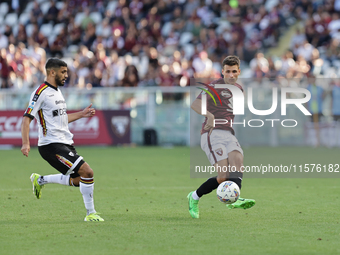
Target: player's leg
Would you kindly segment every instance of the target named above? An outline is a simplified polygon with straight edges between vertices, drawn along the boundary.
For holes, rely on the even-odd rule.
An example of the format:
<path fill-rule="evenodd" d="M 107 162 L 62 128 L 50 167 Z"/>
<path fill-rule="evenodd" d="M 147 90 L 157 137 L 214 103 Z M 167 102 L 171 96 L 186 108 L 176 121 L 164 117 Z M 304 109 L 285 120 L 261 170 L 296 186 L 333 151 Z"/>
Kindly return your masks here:
<path fill-rule="evenodd" d="M 228 180 L 235 182 L 239 187 L 241 191 L 242 184 L 243 172 L 242 173 L 243 161 L 243 155 L 240 151 L 234 150 L 235 151 L 231 151 L 228 155 L 229 163 L 231 172 L 230 173 Z"/>
<path fill-rule="evenodd" d="M 229 172 L 227 171 L 223 171 L 223 169 L 228 169 L 228 159 L 223 159 L 214 164 L 214 166 L 217 172 L 217 176 L 209 178 L 206 182 L 205 182 L 195 191 L 199 200 L 202 196 L 210 193 L 217 188 L 219 184 L 227 180 L 229 176 Z"/>
<path fill-rule="evenodd" d="M 243 154 L 238 150 L 232 150 L 228 155 L 228 156 L 231 172 L 229 177 L 228 180 L 235 182 L 239 187 L 241 190 L 242 184 L 243 174 L 242 170 L 243 164 Z M 247 209 L 252 207 L 256 204 L 254 199 L 248 199 L 242 198 L 240 197 L 235 203 L 231 204 L 226 204 L 229 209 L 239 208 L 243 209 Z"/>
<path fill-rule="evenodd" d="M 40 176 L 39 180 L 38 178 L 38 182 L 40 185 L 51 184 L 59 184 L 67 186 L 73 186 L 72 183 L 72 178 L 70 178 L 70 175 L 58 174 L 51 174 L 53 175 L 48 175 Z"/>
<path fill-rule="evenodd" d="M 193 218 L 199 218 L 199 211 L 198 204 L 199 200 L 202 196 L 210 193 L 217 188 L 219 184 L 227 180 L 229 175 L 229 171 L 224 171 L 221 169 L 227 169 L 228 165 L 228 159 L 223 159 L 214 164 L 215 169 L 217 169 L 217 176 L 209 178 L 208 180 L 201 185 L 198 189 L 194 191 L 189 193 L 188 197 L 189 201 L 189 212 Z"/>
<path fill-rule="evenodd" d="M 207 133 L 206 133 L 201 136 L 201 148 L 206 154 L 211 164 L 214 165 L 215 169 L 226 167 L 228 166 L 228 155 L 225 147 L 219 143 L 220 138 L 215 134 L 219 133 L 214 130 L 209 137 Z M 208 194 L 217 188 L 220 183 L 224 181 L 228 178 L 228 172 L 224 171 L 217 171 L 217 176 L 210 178 L 205 182 L 196 190 L 189 193 L 187 197 L 189 204 L 189 211 L 190 215 L 194 218 L 199 218 L 199 212 L 198 203 L 200 198 L 204 195 Z"/>
<path fill-rule="evenodd" d="M 59 184 L 67 186 L 80 186 L 73 183 L 73 177 L 75 178 L 80 175 L 73 174 L 75 168 L 76 168 L 82 164 L 82 157 L 78 155 L 73 146 L 61 144 L 56 144 L 52 143 L 47 145 L 38 147 L 39 152 L 43 159 L 45 159 L 49 164 L 60 172 L 60 174 L 44 175 L 44 176 L 34 173 L 30 176 L 33 186 L 33 192 L 39 200 L 41 196 L 41 191 L 45 184 Z"/>
<path fill-rule="evenodd" d="M 85 162 L 86 163 L 82 164 L 78 171 L 79 176 L 81 178 L 73 180 L 75 181 L 79 180 L 79 185 L 81 194 L 82 194 L 85 207 L 87 211 L 87 215 L 84 220 L 85 221 L 104 221 L 104 219 L 99 216 L 95 210 L 93 197 L 94 185 L 93 171 L 89 165 Z"/>

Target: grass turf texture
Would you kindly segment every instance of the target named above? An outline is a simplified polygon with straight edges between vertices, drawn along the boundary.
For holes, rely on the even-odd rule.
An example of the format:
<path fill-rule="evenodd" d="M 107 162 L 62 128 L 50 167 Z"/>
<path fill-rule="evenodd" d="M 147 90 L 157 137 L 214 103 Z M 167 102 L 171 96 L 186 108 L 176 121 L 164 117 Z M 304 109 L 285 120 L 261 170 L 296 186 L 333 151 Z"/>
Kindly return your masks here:
<path fill-rule="evenodd" d="M 205 179 L 189 179 L 189 161 L 190 149 L 183 147 L 170 149 L 150 147 L 129 148 L 78 147 L 78 151 L 95 171 L 95 207 L 106 221 L 101 223 L 83 222 L 85 210 L 79 189 L 55 184 L 45 185 L 40 201 L 34 197 L 29 177 L 32 172 L 43 174 L 57 173 L 40 156 L 37 149 L 32 149 L 28 158 L 21 156 L 20 149 L 1 151 L 1 175 L 0 197 L 1 201 L 0 240 L 1 254 L 206 254 L 228 253 L 239 254 L 340 254 L 340 248 L 338 244 L 340 236 L 339 224 L 340 198 L 339 179 L 307 179 L 243 179 L 242 197 L 257 199 L 256 206 L 249 210 L 229 210 L 217 200 L 214 192 L 204 197 L 200 202 L 200 219 L 194 220 L 189 216 L 186 196 L 190 191 L 196 189 Z M 306 163 L 339 163 L 339 149 L 287 148 L 245 148 L 245 164 L 260 164 L 261 160 L 278 165 L 297 162 Z"/>

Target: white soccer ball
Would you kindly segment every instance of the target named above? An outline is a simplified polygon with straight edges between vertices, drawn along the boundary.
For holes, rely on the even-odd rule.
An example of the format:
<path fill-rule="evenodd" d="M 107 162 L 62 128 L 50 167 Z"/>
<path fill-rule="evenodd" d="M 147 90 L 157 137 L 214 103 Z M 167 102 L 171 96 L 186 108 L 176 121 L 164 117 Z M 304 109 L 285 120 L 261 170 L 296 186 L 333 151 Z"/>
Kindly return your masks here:
<path fill-rule="evenodd" d="M 224 203 L 229 204 L 233 203 L 237 201 L 240 195 L 240 190 L 238 186 L 235 182 L 229 181 L 225 181 L 220 184 L 217 189 L 217 197 L 220 201 Z"/>

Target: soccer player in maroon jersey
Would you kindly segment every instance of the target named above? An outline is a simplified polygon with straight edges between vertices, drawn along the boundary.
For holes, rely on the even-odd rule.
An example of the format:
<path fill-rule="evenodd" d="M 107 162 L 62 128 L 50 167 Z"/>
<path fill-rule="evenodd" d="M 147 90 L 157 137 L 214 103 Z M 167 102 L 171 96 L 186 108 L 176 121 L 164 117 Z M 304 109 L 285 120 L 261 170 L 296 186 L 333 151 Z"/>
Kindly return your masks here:
<path fill-rule="evenodd" d="M 217 176 L 210 178 L 205 182 L 195 191 L 188 193 L 189 207 L 189 213 L 194 218 L 199 218 L 199 211 L 198 204 L 199 200 L 202 196 L 211 192 L 217 188 L 219 184 L 227 180 L 235 182 L 241 190 L 241 184 L 243 176 L 242 168 L 243 164 L 243 151 L 238 142 L 231 124 L 234 119 L 233 108 L 233 94 L 227 89 L 214 89 L 214 84 L 230 84 L 236 86 L 243 91 L 242 86 L 236 83 L 237 79 L 240 74 L 240 59 L 236 56 L 228 56 L 223 60 L 222 67 L 223 78 L 218 79 L 210 84 L 208 90 L 214 95 L 213 89 L 219 94 L 222 104 L 215 105 L 213 98 L 207 95 L 207 108 L 206 117 L 201 129 L 201 147 L 205 152 L 211 164 L 217 169 L 232 169 L 229 171 L 217 171 Z M 248 209 L 255 205 L 255 200 L 249 199 L 239 198 L 235 203 L 226 205 L 231 209 L 238 208 Z M 203 91 L 190 106 L 194 111 L 201 115 L 201 106 L 202 102 L 201 98 Z M 229 121 L 225 124 L 214 124 L 214 119 L 222 119 Z"/>

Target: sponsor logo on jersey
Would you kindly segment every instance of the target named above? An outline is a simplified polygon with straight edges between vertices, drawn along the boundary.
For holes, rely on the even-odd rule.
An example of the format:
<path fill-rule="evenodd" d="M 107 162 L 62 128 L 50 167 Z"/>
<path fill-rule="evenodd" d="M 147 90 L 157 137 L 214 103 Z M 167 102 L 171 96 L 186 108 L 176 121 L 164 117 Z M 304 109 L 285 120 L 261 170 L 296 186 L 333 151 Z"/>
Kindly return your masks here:
<path fill-rule="evenodd" d="M 55 117 L 64 115 L 68 114 L 66 112 L 66 108 L 62 108 L 64 109 L 57 109 L 52 111 L 52 116 Z"/>
<path fill-rule="evenodd" d="M 25 113 L 30 114 L 31 114 L 32 111 L 34 107 L 35 103 L 33 100 L 30 105 L 28 107 Z"/>
<path fill-rule="evenodd" d="M 65 104 L 66 103 L 65 100 L 56 100 L 55 103 L 57 105 L 62 103 Z"/>
<path fill-rule="evenodd" d="M 228 98 L 230 98 L 232 96 L 230 92 L 228 90 L 225 90 L 221 91 L 221 96 Z"/>
<path fill-rule="evenodd" d="M 53 118 L 54 117 L 58 116 L 58 110 L 53 110 L 52 113 Z"/>
<path fill-rule="evenodd" d="M 69 152 L 69 155 L 73 157 L 74 155 L 74 153 L 73 152 Z"/>

